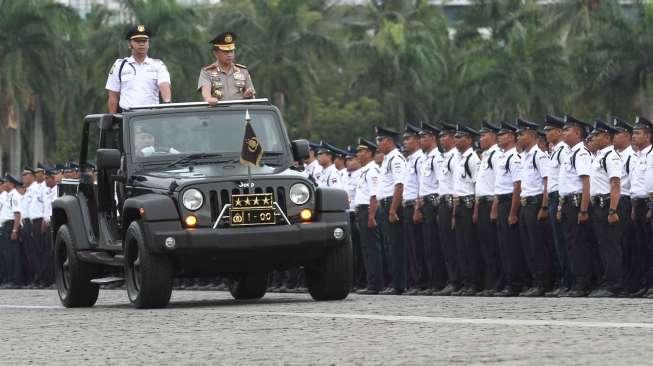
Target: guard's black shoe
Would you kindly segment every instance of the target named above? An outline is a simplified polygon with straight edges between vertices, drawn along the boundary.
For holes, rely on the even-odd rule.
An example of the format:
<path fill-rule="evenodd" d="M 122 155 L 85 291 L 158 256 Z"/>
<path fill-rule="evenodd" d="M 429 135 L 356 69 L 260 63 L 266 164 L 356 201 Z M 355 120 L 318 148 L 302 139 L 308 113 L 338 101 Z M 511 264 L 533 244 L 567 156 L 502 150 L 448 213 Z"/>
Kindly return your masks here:
<path fill-rule="evenodd" d="M 513 297 L 518 295 L 518 293 L 511 288 L 509 287 L 507 287 L 503 289 L 503 290 L 495 292 L 493 296 L 496 297 Z"/>
<path fill-rule="evenodd" d="M 422 290 L 418 292 L 418 295 L 423 296 L 433 296 L 437 291 L 433 289 L 428 288 L 423 290 Z"/>
<path fill-rule="evenodd" d="M 400 295 L 404 293 L 404 290 L 402 289 L 389 288 L 380 293 L 383 295 Z"/>
<path fill-rule="evenodd" d="M 412 289 L 408 289 L 404 294 L 404 295 L 413 296 L 419 295 L 419 292 L 422 290 L 418 288 L 410 288 Z"/>
<path fill-rule="evenodd" d="M 481 291 L 474 287 L 469 287 L 461 293 L 461 296 L 475 296 Z"/>
<path fill-rule="evenodd" d="M 600 288 L 593 291 L 587 296 L 590 297 L 595 298 L 610 297 L 616 297 L 617 295 L 616 293 L 608 289 L 604 288 Z"/>
<path fill-rule="evenodd" d="M 643 296 L 647 293 L 649 289 L 645 287 L 631 293 L 631 297 L 638 298 Z"/>
<path fill-rule="evenodd" d="M 497 291 L 493 289 L 487 289 L 477 293 L 476 296 L 483 297 L 492 297 Z"/>
<path fill-rule="evenodd" d="M 588 290 L 574 289 L 560 295 L 562 297 L 586 297 L 588 294 Z"/>
<path fill-rule="evenodd" d="M 550 291 L 545 293 L 545 297 L 559 297 L 562 292 L 563 292 L 564 288 L 560 287 L 558 287 Z"/>
<path fill-rule="evenodd" d="M 356 291 L 356 294 L 365 295 L 375 295 L 379 294 L 379 292 L 378 290 L 370 289 L 361 289 Z"/>

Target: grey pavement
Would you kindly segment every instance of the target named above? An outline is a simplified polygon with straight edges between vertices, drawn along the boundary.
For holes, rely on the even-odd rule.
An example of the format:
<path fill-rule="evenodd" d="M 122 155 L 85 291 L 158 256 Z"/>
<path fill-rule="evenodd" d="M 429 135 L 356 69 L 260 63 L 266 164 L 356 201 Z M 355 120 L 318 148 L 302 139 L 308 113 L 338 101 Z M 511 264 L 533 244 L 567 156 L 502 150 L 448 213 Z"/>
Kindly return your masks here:
<path fill-rule="evenodd" d="M 390 364 L 424 365 L 443 364 L 519 364 L 538 365 L 597 364 L 624 365 L 653 363 L 653 301 L 644 299 L 580 299 L 371 296 L 350 295 L 344 302 L 313 302 L 307 294 L 268 294 L 260 301 L 240 302 L 232 300 L 228 292 L 208 291 L 175 291 L 169 308 L 153 310 L 131 309 L 125 292 L 120 290 L 102 290 L 97 305 L 86 309 L 63 309 L 54 290 L 0 290 L 0 364 L 14 365 L 31 364 L 190 364 L 269 364 L 273 365 Z"/>

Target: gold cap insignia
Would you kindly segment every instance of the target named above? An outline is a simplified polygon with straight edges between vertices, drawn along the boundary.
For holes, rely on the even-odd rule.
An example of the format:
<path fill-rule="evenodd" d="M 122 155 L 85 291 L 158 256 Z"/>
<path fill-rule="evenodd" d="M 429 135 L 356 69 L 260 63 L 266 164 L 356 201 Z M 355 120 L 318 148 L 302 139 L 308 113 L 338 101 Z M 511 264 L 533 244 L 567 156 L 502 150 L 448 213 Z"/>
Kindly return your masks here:
<path fill-rule="evenodd" d="M 259 144 L 259 143 L 256 137 L 251 137 L 247 142 L 248 149 L 252 152 L 253 152 L 258 148 Z"/>
<path fill-rule="evenodd" d="M 227 34 L 224 39 L 225 43 L 232 43 L 233 40 L 232 35 L 228 34 Z"/>
<path fill-rule="evenodd" d="M 140 32 L 144 32 L 145 30 L 145 29 L 144 25 L 138 25 L 137 27 L 137 31 Z"/>

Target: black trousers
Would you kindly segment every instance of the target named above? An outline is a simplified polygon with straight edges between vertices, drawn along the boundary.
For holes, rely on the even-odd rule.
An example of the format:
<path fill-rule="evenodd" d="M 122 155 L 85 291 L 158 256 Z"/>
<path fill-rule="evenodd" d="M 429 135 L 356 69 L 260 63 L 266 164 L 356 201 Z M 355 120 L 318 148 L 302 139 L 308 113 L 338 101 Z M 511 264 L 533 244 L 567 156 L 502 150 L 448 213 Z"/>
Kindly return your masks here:
<path fill-rule="evenodd" d="M 523 286 L 529 285 L 530 279 L 526 267 L 522 251 L 522 242 L 519 231 L 518 225 L 508 225 L 508 217 L 510 212 L 511 202 L 509 198 L 503 200 L 499 200 L 498 205 L 497 230 L 500 255 L 504 276 L 505 286 L 510 288 L 514 291 L 520 291 Z"/>
<path fill-rule="evenodd" d="M 442 250 L 446 266 L 448 278 L 448 284 L 452 285 L 455 287 L 461 287 L 461 282 L 460 271 L 456 246 L 456 239 L 455 232 L 451 226 L 452 218 L 452 210 L 453 206 L 448 200 L 440 200 L 440 203 L 438 207 L 438 220 L 439 236 Z"/>
<path fill-rule="evenodd" d="M 381 252 L 381 244 L 377 228 L 371 229 L 368 227 L 369 209 L 368 205 L 357 206 L 356 217 L 358 225 L 361 248 L 365 268 L 367 287 L 368 289 L 380 291 L 384 288 L 383 260 Z M 377 216 L 377 224 L 378 222 L 378 215 Z"/>
<path fill-rule="evenodd" d="M 646 243 L 650 238 L 650 227 L 646 221 L 647 203 L 647 199 L 643 198 L 633 198 L 630 202 L 631 211 L 635 211 L 634 220 L 629 217 L 628 221 L 624 224 L 624 233 L 622 241 L 623 259 L 623 282 L 624 290 L 630 292 L 636 292 L 646 286 L 644 274 L 644 265 L 646 257 Z"/>
<path fill-rule="evenodd" d="M 1 231 L 0 237 L 2 238 L 0 242 L 0 248 L 3 253 L 2 257 L 3 261 L 0 265 L 5 268 L 5 283 L 13 285 L 20 285 L 21 283 L 22 271 L 20 251 L 20 240 L 11 240 L 11 235 L 13 227 L 14 221 L 11 220 L 4 223 L 0 229 Z"/>
<path fill-rule="evenodd" d="M 472 220 L 474 201 L 472 196 L 469 206 L 461 200 L 456 208 L 455 215 L 455 227 L 456 245 L 458 256 L 458 260 L 463 286 L 476 290 L 480 290 L 483 286 L 483 265 L 482 256 L 477 237 L 477 232 Z"/>
<path fill-rule="evenodd" d="M 46 242 L 46 233 L 43 232 L 43 219 L 35 219 L 31 221 L 30 230 L 30 234 L 31 242 L 34 253 L 34 260 L 36 264 L 34 279 L 35 283 L 43 285 L 47 284 L 47 275 L 49 259 L 50 254 Z"/>
<path fill-rule="evenodd" d="M 33 238 L 34 230 L 34 226 L 30 220 L 23 220 L 23 226 L 21 230 L 21 237 L 23 245 L 22 247 L 22 251 L 24 258 L 25 267 L 24 271 L 26 284 L 35 284 L 39 278 L 41 271 L 41 265 L 42 261 L 40 257 L 40 238 Z"/>
<path fill-rule="evenodd" d="M 550 245 L 546 244 L 551 240 L 548 221 L 539 221 L 537 217 L 542 202 L 541 198 L 534 202 L 521 207 L 519 223 L 522 242 L 522 246 L 524 250 L 524 255 L 532 280 L 532 286 L 537 287 L 543 287 L 549 289 L 552 284 L 552 253 L 549 252 Z"/>
<path fill-rule="evenodd" d="M 414 202 L 409 204 L 404 204 L 403 211 L 403 229 L 404 241 L 406 245 L 407 259 L 407 271 L 408 277 L 407 281 L 408 287 L 415 288 L 426 288 L 429 280 L 425 271 L 426 267 L 425 259 L 426 259 L 423 245 L 422 224 L 413 222 L 413 217 L 415 206 Z"/>
<path fill-rule="evenodd" d="M 367 285 L 366 280 L 364 260 L 362 252 L 361 244 L 358 225 L 354 212 L 353 211 L 349 213 L 349 220 L 351 233 L 353 252 L 353 283 L 355 287 L 360 288 L 365 288 Z"/>
<path fill-rule="evenodd" d="M 555 275 L 555 281 L 556 285 L 568 288 L 571 288 L 573 284 L 564 232 L 562 223 L 557 221 L 556 217 L 559 200 L 559 195 L 557 191 L 549 193 L 549 221 L 551 228 L 554 251 L 555 255 L 552 262 Z"/>
<path fill-rule="evenodd" d="M 397 214 L 399 217 L 399 222 L 394 223 L 390 223 L 389 218 L 389 211 L 391 203 L 391 198 L 380 200 L 379 205 L 380 215 L 377 222 L 383 234 L 383 245 L 384 251 L 389 259 L 391 274 L 391 285 L 394 289 L 401 290 L 405 290 L 407 285 L 407 272 L 406 249 L 402 232 L 403 210 L 401 206 L 397 208 Z"/>
<path fill-rule="evenodd" d="M 423 216 L 423 222 L 422 226 L 424 250 L 426 261 L 426 271 L 428 279 L 428 287 L 432 289 L 441 289 L 447 284 L 447 273 L 445 263 L 445 259 L 440 242 L 438 233 L 437 212 L 438 208 L 436 204 L 437 201 L 425 199 L 421 209 Z"/>
<path fill-rule="evenodd" d="M 622 287 L 623 271 L 622 240 L 624 224 L 624 218 L 630 216 L 630 205 L 626 203 L 629 199 L 620 200 L 617 212 L 620 218 L 620 222 L 613 224 L 608 224 L 609 202 L 602 207 L 597 204 L 593 204 L 591 208 L 591 217 L 598 246 L 599 255 L 602 263 L 603 271 L 600 282 L 601 286 L 615 292 L 621 291 Z"/>
<path fill-rule="evenodd" d="M 578 214 L 581 209 L 566 199 L 562 206 L 562 218 L 563 224 L 570 262 L 570 267 L 574 282 L 573 288 L 581 290 L 589 290 L 591 286 L 591 279 L 593 271 L 593 251 L 591 247 L 590 237 L 591 225 L 590 220 L 580 225 L 578 222 Z"/>
<path fill-rule="evenodd" d="M 503 276 L 498 242 L 497 225 L 490 220 L 492 200 L 483 199 L 478 202 L 478 210 L 477 225 L 478 238 L 485 266 L 484 287 L 487 289 L 500 290 L 503 286 Z"/>

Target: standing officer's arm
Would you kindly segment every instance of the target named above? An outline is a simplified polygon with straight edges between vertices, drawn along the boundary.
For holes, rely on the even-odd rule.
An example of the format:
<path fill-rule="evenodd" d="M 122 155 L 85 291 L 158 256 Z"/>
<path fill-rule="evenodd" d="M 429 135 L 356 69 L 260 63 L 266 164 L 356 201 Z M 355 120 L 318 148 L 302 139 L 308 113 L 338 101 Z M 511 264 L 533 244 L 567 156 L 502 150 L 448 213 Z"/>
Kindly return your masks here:
<path fill-rule="evenodd" d="M 246 81 L 245 90 L 242 97 L 246 99 L 255 98 L 256 92 L 252 82 L 250 73 L 246 71 Z"/>
<path fill-rule="evenodd" d="M 397 183 L 394 187 L 391 206 L 389 212 L 390 219 L 389 217 L 390 222 L 395 223 L 399 221 L 397 211 L 402 200 L 403 192 L 403 183 Z"/>
<path fill-rule="evenodd" d="M 118 107 L 120 96 L 120 92 L 116 92 L 114 91 L 108 90 L 108 99 L 107 104 L 108 112 L 113 114 L 118 112 Z"/>
<path fill-rule="evenodd" d="M 168 81 L 163 83 L 159 84 L 159 88 L 161 96 L 163 103 L 170 103 L 171 101 L 171 85 Z"/>
<path fill-rule="evenodd" d="M 170 103 L 172 95 L 171 92 L 171 80 L 169 72 L 165 65 L 162 61 L 158 61 L 157 74 L 157 80 L 160 93 L 163 103 Z"/>
<path fill-rule="evenodd" d="M 518 218 L 520 202 L 521 186 L 521 181 L 514 181 L 513 184 L 513 190 L 510 210 L 508 220 L 509 225 L 513 225 L 518 222 Z"/>
<path fill-rule="evenodd" d="M 368 210 L 368 228 L 373 229 L 377 227 L 376 219 L 376 214 L 378 207 L 378 202 L 375 195 L 374 195 L 370 197 L 370 204 Z"/>
<path fill-rule="evenodd" d="M 201 87 L 201 93 L 203 98 L 205 102 L 215 105 L 219 100 L 218 98 L 211 95 L 211 88 L 210 84 L 203 84 Z"/>

